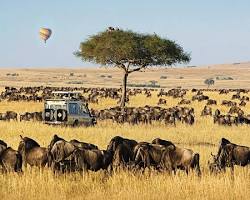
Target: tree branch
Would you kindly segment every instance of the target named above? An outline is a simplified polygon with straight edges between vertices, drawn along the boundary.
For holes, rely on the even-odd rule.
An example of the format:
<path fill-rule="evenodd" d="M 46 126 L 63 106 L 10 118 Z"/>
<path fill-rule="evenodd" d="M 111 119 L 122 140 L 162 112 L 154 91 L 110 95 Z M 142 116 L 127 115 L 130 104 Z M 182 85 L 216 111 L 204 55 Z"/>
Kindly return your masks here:
<path fill-rule="evenodd" d="M 118 63 L 114 66 L 117 67 L 126 71 L 127 71 L 127 70 L 124 64 L 123 64 Z"/>
<path fill-rule="evenodd" d="M 146 65 L 145 64 L 141 66 L 134 69 L 128 71 L 128 73 L 137 72 L 135 71 L 140 71 L 142 69 L 146 68 L 148 66 Z"/>

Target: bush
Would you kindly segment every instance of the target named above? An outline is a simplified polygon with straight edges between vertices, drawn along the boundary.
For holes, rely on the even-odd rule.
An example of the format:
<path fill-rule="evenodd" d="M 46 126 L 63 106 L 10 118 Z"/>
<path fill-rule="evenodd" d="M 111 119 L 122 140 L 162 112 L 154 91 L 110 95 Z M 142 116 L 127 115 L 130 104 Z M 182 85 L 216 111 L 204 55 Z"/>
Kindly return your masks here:
<path fill-rule="evenodd" d="M 218 76 L 217 75 L 216 80 L 235 80 L 231 77 L 223 76 Z"/>
<path fill-rule="evenodd" d="M 19 74 L 17 73 L 7 73 L 6 76 L 19 76 Z"/>
<path fill-rule="evenodd" d="M 167 79 L 167 76 L 161 76 L 160 79 Z"/>

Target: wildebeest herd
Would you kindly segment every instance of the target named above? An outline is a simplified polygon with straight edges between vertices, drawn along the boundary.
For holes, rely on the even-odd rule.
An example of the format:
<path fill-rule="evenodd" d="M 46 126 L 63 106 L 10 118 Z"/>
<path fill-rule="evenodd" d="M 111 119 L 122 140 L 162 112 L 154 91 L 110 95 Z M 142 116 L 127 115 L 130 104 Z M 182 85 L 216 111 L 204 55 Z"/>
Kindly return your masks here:
<path fill-rule="evenodd" d="M 128 95 L 126 100 L 128 105 L 130 97 L 135 96 L 138 94 L 144 94 L 146 98 L 151 98 L 151 93 L 158 91 L 157 96 L 159 98 L 155 106 L 151 106 L 147 105 L 143 107 L 126 107 L 122 110 L 119 106 L 98 110 L 91 109 L 91 113 L 99 120 L 111 120 L 117 123 L 128 123 L 134 125 L 140 123 L 150 124 L 154 121 L 159 121 L 167 124 L 171 124 L 175 125 L 177 121 L 191 125 L 195 124 L 195 115 L 194 108 L 188 106 L 193 101 L 206 101 L 206 105 L 202 111 L 201 116 L 213 116 L 213 122 L 220 125 L 225 125 L 232 126 L 230 125 L 249 124 L 250 122 L 250 115 L 245 113 L 242 109 L 249 101 L 249 97 L 245 95 L 250 91 L 245 89 L 233 89 L 235 90 L 227 89 L 192 89 L 191 91 L 193 95 L 191 100 L 185 98 L 185 96 L 189 90 L 185 89 L 171 89 L 167 91 L 163 89 L 159 90 L 153 89 L 137 89 L 128 89 Z M 5 89 L 0 96 L 0 101 L 42 101 L 52 96 L 52 91 L 80 91 L 83 93 L 80 97 L 83 101 L 97 104 L 101 98 L 108 98 L 115 99 L 119 102 L 121 98 L 121 88 L 86 88 L 82 87 L 78 88 L 62 87 L 39 87 L 23 87 L 19 88 L 9 87 L 5 87 Z M 5 120 L 36 121 L 42 121 L 42 111 L 38 112 L 33 112 L 17 113 L 14 111 L 8 111 L 4 113 L 0 113 L 0 120 Z M 218 109 L 214 110 L 209 106 L 218 104 L 218 102 L 203 93 L 208 91 L 211 92 L 218 92 L 219 95 L 228 94 L 230 91 L 234 93 L 231 98 L 233 100 L 238 100 L 239 103 L 229 100 L 222 100 L 221 105 L 229 108 L 228 113 L 224 114 Z M 169 108 L 161 107 L 162 105 L 167 106 L 167 100 L 163 97 L 171 97 L 179 100 L 178 105 Z M 180 105 L 186 105 L 184 107 Z"/>
<path fill-rule="evenodd" d="M 0 140 L 0 165 L 3 172 L 22 172 L 22 169 L 28 165 L 31 167 L 35 166 L 40 168 L 47 167 L 51 169 L 54 173 L 58 172 L 62 173 L 77 172 L 84 173 L 89 170 L 92 171 L 105 170 L 110 173 L 115 170 L 124 169 L 143 172 L 146 168 L 153 169 L 163 173 L 166 172 L 170 174 L 174 171 L 174 175 L 178 169 L 185 170 L 188 175 L 190 170 L 194 170 L 198 176 L 201 176 L 200 163 L 200 154 L 190 149 L 180 147 L 169 141 L 158 138 L 156 138 L 151 142 L 138 142 L 134 140 L 116 136 L 111 139 L 105 150 L 100 150 L 96 145 L 80 141 L 75 139 L 67 141 L 55 134 L 47 147 L 41 147 L 33 138 L 24 137 L 20 135 L 21 140 L 17 151 L 8 146 L 6 142 Z M 250 148 L 232 143 L 228 139 L 222 138 L 219 145 L 217 154 L 212 156 L 212 162 L 208 162 L 208 167 L 211 173 L 216 173 L 225 171 L 226 167 L 230 167 L 233 172 L 234 165 L 245 166 L 250 165 Z"/>

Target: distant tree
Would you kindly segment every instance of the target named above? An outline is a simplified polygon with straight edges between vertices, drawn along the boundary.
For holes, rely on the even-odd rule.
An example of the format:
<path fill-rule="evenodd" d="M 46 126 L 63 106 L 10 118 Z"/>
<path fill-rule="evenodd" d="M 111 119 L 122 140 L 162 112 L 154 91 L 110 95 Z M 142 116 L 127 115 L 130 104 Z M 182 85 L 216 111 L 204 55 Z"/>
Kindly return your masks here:
<path fill-rule="evenodd" d="M 115 29 L 108 28 L 108 30 L 99 33 L 95 35 L 90 36 L 87 40 L 81 43 L 79 50 L 74 53 L 77 57 L 79 57 L 84 61 L 88 61 L 96 63 L 107 66 L 119 68 L 123 71 L 123 89 L 121 103 L 121 107 L 125 107 L 126 92 L 128 75 L 134 72 L 143 70 L 149 67 L 156 66 L 171 66 L 177 63 L 188 63 L 191 59 L 189 53 L 184 52 L 183 48 L 175 42 L 167 39 L 164 39 L 155 34 L 142 34 L 134 32 L 129 30 Z"/>
<path fill-rule="evenodd" d="M 206 84 L 208 87 L 209 89 L 209 86 L 214 85 L 215 81 L 211 78 L 207 79 L 205 79 L 204 84 Z"/>

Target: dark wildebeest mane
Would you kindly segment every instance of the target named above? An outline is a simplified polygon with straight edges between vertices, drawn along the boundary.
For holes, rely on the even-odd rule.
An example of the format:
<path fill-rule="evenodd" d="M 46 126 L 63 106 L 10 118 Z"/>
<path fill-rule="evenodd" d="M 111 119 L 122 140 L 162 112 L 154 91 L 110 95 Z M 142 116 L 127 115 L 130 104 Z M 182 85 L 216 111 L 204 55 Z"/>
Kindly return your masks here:
<path fill-rule="evenodd" d="M 0 140 L 0 145 L 2 145 L 6 147 L 7 147 L 7 143 L 6 143 L 2 140 Z"/>
<path fill-rule="evenodd" d="M 58 141 L 62 141 L 60 140 L 65 141 L 64 139 L 60 137 L 56 134 L 55 134 L 52 139 L 49 145 L 48 146 L 48 150 L 50 151 L 55 143 Z"/>
<path fill-rule="evenodd" d="M 228 140 L 229 139 L 223 138 L 222 137 L 221 142 L 220 144 L 224 146 L 224 145 L 232 143 Z"/>
<path fill-rule="evenodd" d="M 25 151 L 29 151 L 31 149 L 35 147 L 40 147 L 40 145 L 34 140 L 28 137 L 22 137 L 22 135 L 20 135 L 20 136 L 22 140 L 20 143 L 18 150 L 22 150 L 20 149 L 24 147 L 25 149 Z"/>

